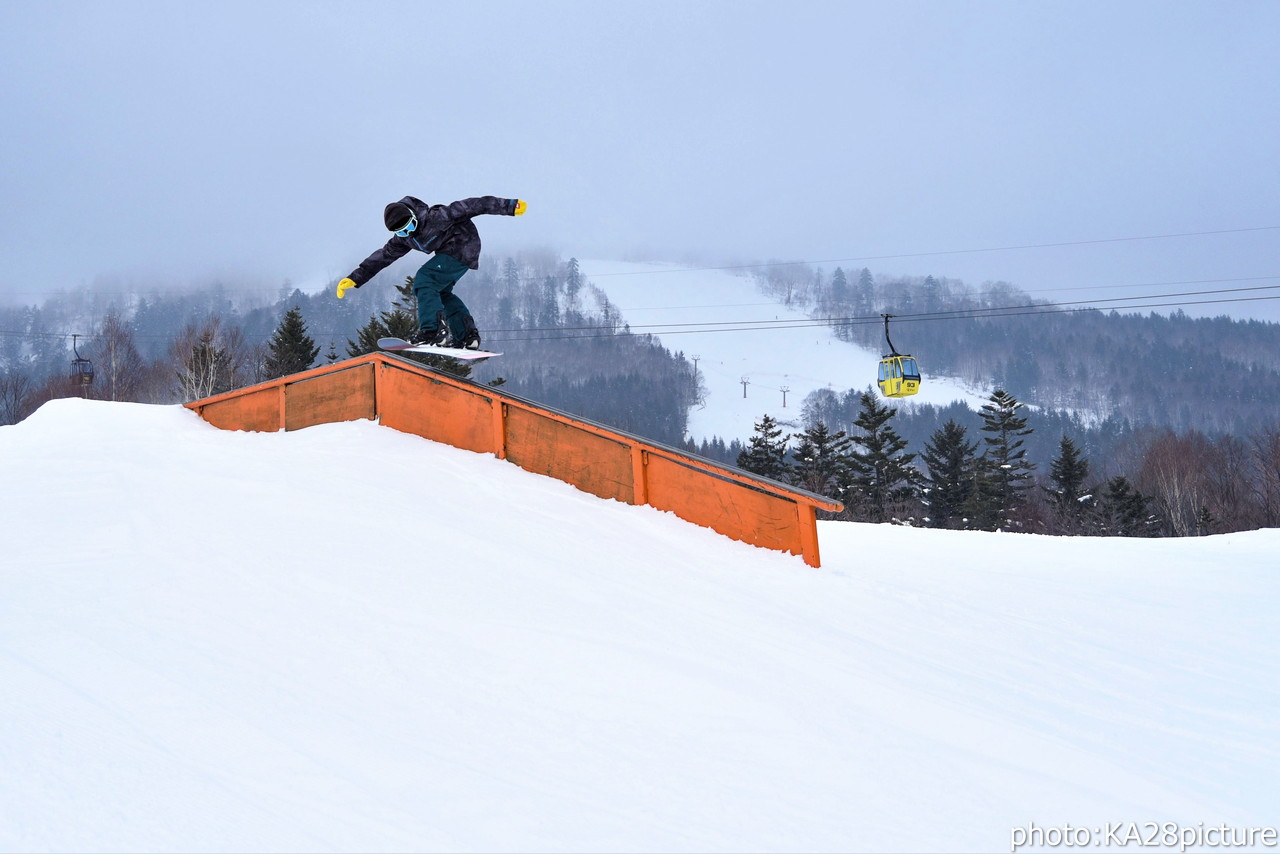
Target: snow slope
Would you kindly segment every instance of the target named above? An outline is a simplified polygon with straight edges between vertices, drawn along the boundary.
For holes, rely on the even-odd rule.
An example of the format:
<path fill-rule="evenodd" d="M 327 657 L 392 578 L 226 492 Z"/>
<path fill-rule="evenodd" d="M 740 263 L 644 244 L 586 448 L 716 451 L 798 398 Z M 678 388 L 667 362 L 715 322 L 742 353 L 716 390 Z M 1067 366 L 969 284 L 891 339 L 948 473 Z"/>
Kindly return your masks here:
<path fill-rule="evenodd" d="M 814 326 L 790 328 L 691 332 L 677 324 L 749 323 L 762 321 L 801 322 L 810 320 L 803 312 L 774 301 L 759 291 L 751 278 L 722 270 L 690 270 L 676 265 L 589 260 L 579 262 L 582 273 L 605 293 L 637 331 L 649 331 L 650 325 L 677 325 L 653 331 L 666 347 L 699 358 L 697 365 L 707 390 L 705 406 L 690 411 L 688 433 L 697 441 L 719 436 L 728 442 L 735 438 L 745 441 L 753 432 L 753 426 L 765 413 L 784 423 L 800 424 L 802 402 L 807 393 L 827 386 L 841 393 L 851 388 L 863 389 L 875 383 L 880 354 L 837 339 L 830 327 Z M 932 375 L 924 365 L 925 381 L 912 402 L 944 405 L 960 400 L 979 410 L 989 393 L 973 389 L 956 379 Z M 742 378 L 750 380 L 744 391 Z"/>
<path fill-rule="evenodd" d="M 1138 822 L 1275 825 L 1280 762 L 1276 530 L 1174 542 L 1068 539 L 823 523 L 823 568 L 734 542 L 651 509 L 601 500 L 515 466 L 358 421 L 270 435 L 217 431 L 183 408 L 59 400 L 0 435 L 0 851 L 880 851 L 1008 851 L 1013 827 Z M 412 500 L 379 498 L 389 486 L 415 488 Z"/>

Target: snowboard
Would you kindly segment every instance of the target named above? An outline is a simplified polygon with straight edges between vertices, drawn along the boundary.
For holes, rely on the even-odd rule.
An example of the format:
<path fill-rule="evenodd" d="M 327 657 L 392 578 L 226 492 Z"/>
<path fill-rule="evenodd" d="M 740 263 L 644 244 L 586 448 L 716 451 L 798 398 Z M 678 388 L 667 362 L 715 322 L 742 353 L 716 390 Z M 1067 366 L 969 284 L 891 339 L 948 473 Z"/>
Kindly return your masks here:
<path fill-rule="evenodd" d="M 391 337 L 379 339 L 377 343 L 380 349 L 395 352 L 412 352 L 438 355 L 466 361 L 478 361 L 502 355 L 501 353 L 482 350 L 475 350 L 434 346 L 430 345 L 414 345 L 400 338 Z"/>

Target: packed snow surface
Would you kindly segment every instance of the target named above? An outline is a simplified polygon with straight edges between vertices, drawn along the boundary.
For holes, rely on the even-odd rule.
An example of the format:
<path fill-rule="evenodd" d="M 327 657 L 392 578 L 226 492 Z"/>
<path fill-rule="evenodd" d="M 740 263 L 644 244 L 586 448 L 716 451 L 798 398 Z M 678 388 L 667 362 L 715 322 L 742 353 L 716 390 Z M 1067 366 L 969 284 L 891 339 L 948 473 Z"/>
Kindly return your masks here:
<path fill-rule="evenodd" d="M 753 426 L 765 413 L 790 427 L 802 427 L 802 407 L 806 394 L 825 387 L 838 393 L 875 386 L 881 354 L 838 339 L 830 326 L 816 325 L 802 309 L 780 303 L 761 292 L 752 277 L 731 270 L 691 269 L 669 264 L 581 260 L 580 269 L 590 282 L 605 292 L 636 332 L 652 332 L 667 348 L 694 359 L 707 393 L 703 403 L 689 411 L 688 435 L 698 441 L 718 436 L 727 442 L 737 439 L 745 442 L 753 432 Z M 962 400 L 976 411 L 987 401 L 988 392 L 973 389 L 955 378 L 934 375 L 924 363 L 921 390 L 908 401 L 894 402 L 895 407 L 923 403 L 943 405 Z M 904 353 L 911 349 L 900 335 L 894 340 Z"/>
<path fill-rule="evenodd" d="M 735 542 L 656 510 L 601 500 L 494 458 L 460 451 L 360 420 L 271 435 L 218 431 L 182 407 L 55 400 L 0 437 L 0 851 L 1008 851 L 1014 827 L 1161 822 L 1275 826 L 1280 764 L 1278 634 L 1280 531 L 1185 540 L 1074 539 L 821 523 L 822 568 Z"/>

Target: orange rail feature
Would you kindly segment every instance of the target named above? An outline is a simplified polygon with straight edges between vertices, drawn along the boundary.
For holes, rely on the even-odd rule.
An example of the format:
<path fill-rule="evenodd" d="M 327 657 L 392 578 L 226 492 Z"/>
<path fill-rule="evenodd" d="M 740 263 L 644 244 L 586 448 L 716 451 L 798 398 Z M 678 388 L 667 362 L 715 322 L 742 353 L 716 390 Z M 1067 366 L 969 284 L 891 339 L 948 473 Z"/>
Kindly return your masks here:
<path fill-rule="evenodd" d="M 820 566 L 815 510 L 838 511 L 843 505 L 822 496 L 759 477 L 460 378 L 438 372 L 401 357 L 379 352 L 186 404 L 208 422 L 222 429 L 275 432 L 346 420 L 371 419 L 395 429 L 479 453 L 490 453 L 530 471 L 563 480 L 586 492 L 632 504 L 646 504 L 749 544 L 801 555 L 810 566 Z"/>

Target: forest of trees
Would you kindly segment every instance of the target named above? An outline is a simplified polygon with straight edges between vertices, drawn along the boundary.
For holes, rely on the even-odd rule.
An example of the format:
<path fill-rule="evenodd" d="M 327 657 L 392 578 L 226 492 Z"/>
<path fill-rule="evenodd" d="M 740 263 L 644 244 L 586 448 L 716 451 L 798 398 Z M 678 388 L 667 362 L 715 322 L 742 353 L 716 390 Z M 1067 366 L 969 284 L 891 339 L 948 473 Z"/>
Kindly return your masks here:
<path fill-rule="evenodd" d="M 1000 387 L 1040 410 L 1073 412 L 1092 423 L 1113 419 L 1136 427 L 1154 425 L 1179 431 L 1198 430 L 1208 434 L 1245 434 L 1280 422 L 1280 324 L 1226 318 L 1192 318 L 1177 310 L 1165 315 L 1093 310 L 1060 311 L 1005 283 L 988 284 L 980 293 L 958 281 L 933 277 L 874 277 L 869 270 L 827 272 L 802 265 L 771 265 L 755 275 L 763 291 L 816 317 L 829 319 L 840 337 L 872 349 L 884 347 L 882 313 L 894 314 L 894 345 L 918 358 L 924 375 L 951 375 L 980 387 Z"/>
<path fill-rule="evenodd" d="M 221 286 L 183 293 L 153 292 L 141 295 L 90 290 L 59 294 L 40 307 L 0 308 L 0 425 L 16 423 L 50 398 L 79 395 L 108 400 L 154 403 L 185 402 L 372 351 L 380 334 L 404 335 L 414 320 L 406 288 L 390 270 L 377 282 L 336 301 L 328 290 L 312 295 L 287 287 L 270 294 Z M 503 350 L 504 358 L 479 366 L 472 379 L 503 385 L 504 391 L 666 443 L 679 444 L 684 438 L 688 408 L 699 396 L 693 367 L 681 354 L 669 352 L 650 336 L 632 334 L 604 293 L 586 282 L 573 258 L 566 262 L 546 253 L 529 253 L 484 264 L 466 277 L 466 298 L 489 345 Z M 84 387 L 69 380 L 72 331 L 80 332 L 78 350 L 94 364 L 94 383 Z M 450 360 L 436 360 L 433 365 L 466 374 Z"/>
<path fill-rule="evenodd" d="M 932 277 L 876 279 L 866 268 L 849 275 L 839 268 L 830 273 L 799 264 L 771 264 L 754 273 L 761 291 L 829 322 L 840 337 L 871 349 L 885 348 L 882 313 L 895 315 L 894 345 L 919 358 L 924 376 L 952 375 L 980 387 L 996 387 L 1023 403 L 1034 426 L 1018 438 L 1023 458 L 1036 473 L 1037 489 L 1002 525 L 1010 529 L 1079 533 L 1106 533 L 1100 519 L 1116 519 L 1112 506 L 1142 507 L 1148 515 L 1142 534 L 1182 536 L 1275 526 L 1280 482 L 1280 324 L 1226 318 L 1191 318 L 1182 313 L 1140 315 L 1092 310 L 1058 311 L 1001 282 L 977 292 L 960 282 Z M 893 413 L 894 434 L 913 454 L 913 469 L 926 474 L 929 449 L 945 437 L 954 443 L 962 430 L 972 438 L 981 427 L 980 415 L 961 403 L 937 406 L 904 401 Z M 803 401 L 800 441 L 812 430 L 857 437 L 866 402 L 878 396 L 868 387 L 815 391 Z M 1080 514 L 1065 518 L 1051 475 L 1065 464 L 1063 452 L 1076 456 L 1092 477 L 1084 487 Z M 937 497 L 921 486 L 896 512 L 900 522 L 938 524 Z M 686 447 L 719 460 L 746 461 L 750 447 L 735 438 L 712 437 Z M 860 498 L 848 503 L 844 517 L 871 520 Z M 966 526 L 990 527 L 990 520 L 970 506 Z M 785 453 L 803 455 L 800 446 Z"/>
<path fill-rule="evenodd" d="M 1095 467 L 1070 434 L 1054 433 L 1055 454 L 1044 467 L 1028 455 L 1028 441 L 1037 431 L 1036 418 L 1012 395 L 1001 389 L 976 413 L 961 407 L 967 417 L 947 420 L 920 444 L 907 441 L 897 429 L 899 411 L 871 392 L 860 392 L 850 431 L 831 429 L 823 419 L 811 419 L 803 430 L 789 436 L 771 416 L 763 416 L 736 459 L 740 468 L 842 501 L 846 507 L 836 518 L 932 527 L 1103 536 L 1194 536 L 1280 525 L 1280 428 L 1272 428 L 1241 439 L 1228 435 L 1213 439 L 1197 431 L 1147 430 L 1133 440 L 1127 452 L 1128 471 Z"/>
<path fill-rule="evenodd" d="M 767 264 L 755 275 L 761 291 L 830 322 L 840 337 L 877 350 L 882 344 L 881 312 L 895 314 L 895 345 L 919 358 L 926 380 L 941 373 L 1000 390 L 989 402 L 1006 425 L 995 432 L 992 412 L 903 402 L 890 408 L 869 388 L 821 389 L 802 401 L 802 426 L 790 436 L 766 418 L 751 437 L 687 437 L 687 412 L 704 394 L 690 361 L 647 335 L 632 334 L 619 310 L 568 261 L 544 252 L 487 260 L 465 280 L 466 293 L 488 346 L 505 354 L 473 369 L 440 359 L 434 365 L 559 409 L 838 498 L 846 504 L 844 518 L 908 524 L 1067 533 L 1186 536 L 1280 524 L 1280 324 L 1094 311 L 1059 313 L 1003 283 L 976 292 L 957 281 L 929 277 L 878 279 L 865 269 L 849 275 L 790 264 Z M 185 402 L 372 351 L 380 334 L 405 335 L 414 322 L 407 282 L 393 271 L 339 301 L 327 290 L 310 295 L 288 285 L 270 289 L 222 285 L 177 292 L 100 287 L 56 294 L 40 306 L 0 307 L 0 425 L 16 423 L 48 399 L 72 395 L 150 403 Z M 71 332 L 95 368 L 94 382 L 88 386 L 70 380 Z"/>

